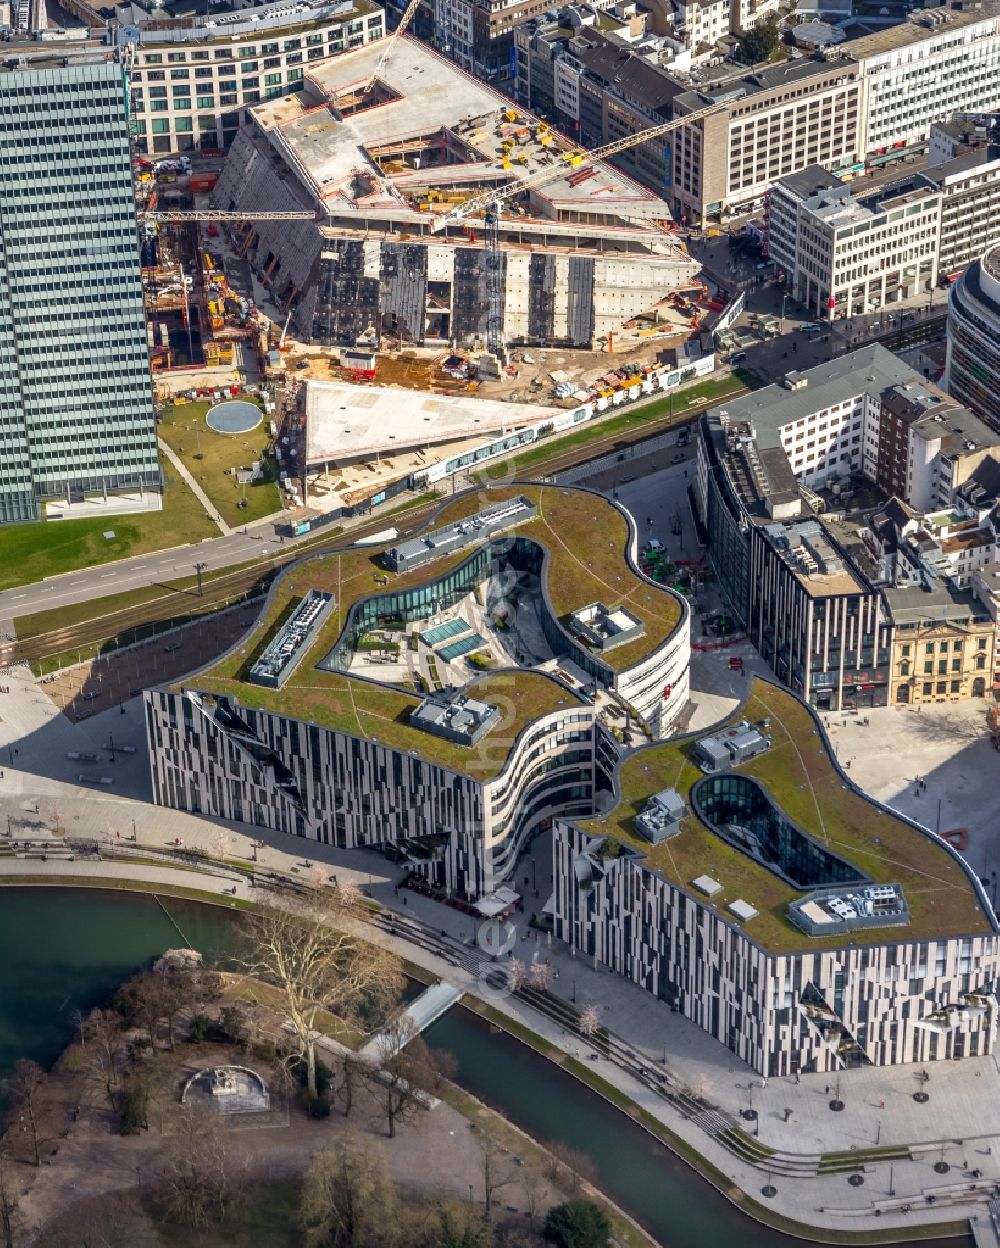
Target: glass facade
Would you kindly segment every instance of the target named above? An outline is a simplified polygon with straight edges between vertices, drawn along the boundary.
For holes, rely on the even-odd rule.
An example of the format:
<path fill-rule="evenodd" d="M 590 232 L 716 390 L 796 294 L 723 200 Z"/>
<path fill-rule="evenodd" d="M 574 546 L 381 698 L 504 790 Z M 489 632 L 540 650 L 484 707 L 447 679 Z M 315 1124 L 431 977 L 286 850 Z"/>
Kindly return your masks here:
<path fill-rule="evenodd" d="M 822 886 L 866 882 L 868 877 L 848 862 L 832 853 L 795 825 L 770 799 L 763 786 L 750 777 L 728 773 L 699 781 L 690 795 L 697 814 L 723 840 L 770 870 L 797 889 L 810 889 Z"/>
<path fill-rule="evenodd" d="M 403 624 L 428 617 L 453 606 L 485 579 L 493 562 L 508 562 L 516 571 L 541 577 L 545 551 L 540 544 L 530 539 L 516 536 L 496 539 L 486 544 L 440 579 L 403 591 L 372 595 L 355 604 L 350 611 L 342 634 L 336 645 L 317 665 L 326 671 L 347 671 L 358 639 L 374 628 Z M 543 632 L 555 655 L 568 655 L 601 685 L 613 686 L 615 674 L 613 669 L 568 635 L 550 609 L 543 595 L 539 614 Z"/>
<path fill-rule="evenodd" d="M 125 83 L 121 66 L 99 63 L 0 74 L 0 432 L 4 453 L 0 462 L 0 522 L 36 519 L 43 497 L 81 498 L 84 494 L 138 487 L 161 488 L 132 182 Z"/>

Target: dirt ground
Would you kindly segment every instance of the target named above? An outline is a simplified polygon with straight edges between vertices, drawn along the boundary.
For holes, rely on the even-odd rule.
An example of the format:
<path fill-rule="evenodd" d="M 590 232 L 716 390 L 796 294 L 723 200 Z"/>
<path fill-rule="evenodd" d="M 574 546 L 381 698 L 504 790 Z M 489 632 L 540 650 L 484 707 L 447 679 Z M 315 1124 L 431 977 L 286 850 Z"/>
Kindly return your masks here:
<path fill-rule="evenodd" d="M 632 344 L 611 354 L 604 349 L 593 351 L 529 348 L 527 352 L 534 362 L 523 361 L 524 350 L 516 349 L 511 353 L 517 376 L 497 381 L 485 381 L 478 385 L 454 381 L 440 373 L 440 363 L 450 352 L 441 349 L 408 347 L 398 352 L 379 352 L 376 384 L 452 395 L 473 394 L 482 399 L 505 399 L 522 402 L 548 402 L 552 396 L 551 372 L 561 370 L 585 387 L 610 370 L 630 364 L 654 363 L 665 346 L 680 339 L 666 339 L 661 341 Z M 290 376 L 301 379 L 349 381 L 337 365 L 340 351 L 336 348 L 318 348 L 292 343 L 285 354 L 286 366 Z M 295 366 L 304 361 L 309 367 L 300 369 Z M 532 387 L 536 379 L 542 385 Z"/>
<path fill-rule="evenodd" d="M 29 1139 L 23 1133 L 12 1138 L 12 1172 L 20 1200 L 20 1212 L 26 1232 L 32 1235 L 83 1200 L 138 1188 L 148 1191 L 159 1179 L 161 1154 L 175 1128 L 178 1091 L 187 1077 L 206 1066 L 233 1061 L 256 1068 L 265 1079 L 272 1078 L 268 1066 L 219 1046 L 181 1044 L 175 1056 L 163 1052 L 155 1059 L 156 1083 L 161 1090 L 151 1109 L 149 1130 L 131 1138 L 113 1134 L 102 1088 L 87 1072 L 85 1055 L 74 1045 L 46 1085 L 41 1124 L 43 1162 L 37 1170 L 31 1162 Z M 293 1102 L 285 1125 L 275 1125 L 275 1114 L 264 1115 L 260 1127 L 227 1130 L 226 1138 L 238 1167 L 251 1176 L 293 1180 L 302 1174 L 314 1154 L 330 1146 L 348 1126 L 369 1140 L 384 1158 L 391 1177 L 400 1187 L 432 1192 L 448 1199 L 483 1199 L 483 1179 L 478 1150 L 471 1141 L 471 1121 L 445 1102 L 418 1112 L 415 1121 L 398 1124 L 396 1139 L 387 1138 L 384 1120 L 367 1092 L 359 1092 L 350 1120 L 336 1110 L 327 1120 L 312 1120 Z M 500 1198 L 508 1213 L 527 1211 L 529 1201 L 522 1184 L 516 1181 L 503 1188 Z M 564 1196 L 547 1184 L 537 1208 L 542 1212 Z"/>

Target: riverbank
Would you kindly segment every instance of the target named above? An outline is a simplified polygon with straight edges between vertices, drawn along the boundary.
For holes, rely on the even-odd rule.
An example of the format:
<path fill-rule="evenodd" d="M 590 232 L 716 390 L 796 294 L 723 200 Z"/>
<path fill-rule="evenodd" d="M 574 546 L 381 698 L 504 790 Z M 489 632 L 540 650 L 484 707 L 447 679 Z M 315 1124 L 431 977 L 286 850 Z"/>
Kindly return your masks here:
<path fill-rule="evenodd" d="M 456 966 L 429 950 L 374 927 L 365 926 L 369 938 L 383 942 L 429 974 L 453 982 L 465 991 L 477 1009 L 493 1010 L 492 1020 L 559 1063 L 600 1095 L 646 1127 L 742 1211 L 776 1229 L 824 1243 L 878 1242 L 962 1233 L 955 1211 L 934 1209 L 927 1225 L 919 1227 L 902 1220 L 880 1222 L 849 1211 L 824 1210 L 825 1218 L 809 1217 L 821 1211 L 808 1203 L 818 1190 L 856 1192 L 847 1186 L 845 1173 L 782 1180 L 769 1207 L 754 1198 L 756 1191 L 770 1179 L 760 1168 L 740 1162 L 714 1140 L 706 1136 L 700 1125 L 682 1117 L 648 1087 L 604 1059 L 594 1063 L 598 1051 L 517 998 L 496 995 L 466 966 Z M 199 878 L 202 889 L 191 889 L 191 870 L 160 866 L 151 869 L 149 862 L 90 863 L 86 886 L 99 888 L 106 877 L 113 876 L 117 888 L 155 889 L 178 888 L 184 895 L 201 894 L 229 908 L 238 902 L 249 905 L 252 889 L 244 885 L 247 897 L 235 899 L 227 895 L 233 873 L 216 868 Z M 34 877 L 26 870 L 5 871 L 8 862 L 0 859 L 0 881 L 25 883 Z M 76 870 L 79 864 L 49 863 L 54 869 L 52 883 Z M 143 878 L 150 870 L 156 878 Z"/>

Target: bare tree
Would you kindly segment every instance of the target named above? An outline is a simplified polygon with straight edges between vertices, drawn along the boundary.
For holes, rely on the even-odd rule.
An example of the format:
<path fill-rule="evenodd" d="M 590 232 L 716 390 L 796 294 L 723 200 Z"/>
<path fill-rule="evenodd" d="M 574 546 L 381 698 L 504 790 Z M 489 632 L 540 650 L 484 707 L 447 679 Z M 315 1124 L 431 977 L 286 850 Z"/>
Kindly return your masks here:
<path fill-rule="evenodd" d="M 5 1152 L 0 1152 L 0 1235 L 3 1248 L 15 1248 L 21 1226 L 21 1218 L 19 1212 L 19 1201 L 16 1178 L 11 1172 L 9 1159 Z"/>
<path fill-rule="evenodd" d="M 42 1089 L 46 1080 L 46 1073 L 36 1061 L 22 1058 L 15 1063 L 11 1074 L 3 1083 L 4 1093 L 8 1101 L 7 1118 L 8 1129 L 16 1127 L 27 1136 L 32 1152 L 34 1166 L 40 1166 L 39 1102 Z"/>
<path fill-rule="evenodd" d="M 348 1024 L 359 1022 L 361 1011 L 385 1015 L 397 1001 L 402 982 L 398 960 L 389 952 L 357 935 L 357 909 L 346 901 L 342 889 L 300 898 L 284 909 L 268 904 L 247 918 L 247 948 L 242 962 L 245 974 L 275 984 L 281 995 L 281 1009 L 293 1040 L 294 1056 L 305 1060 L 309 1095 L 316 1098 L 316 1017 L 321 1010 L 327 1010 Z"/>
<path fill-rule="evenodd" d="M 408 1015 L 401 1011 L 381 1032 L 383 1058 L 379 1067 L 371 1071 L 368 1082 L 372 1096 L 386 1120 L 388 1137 L 395 1138 L 397 1124 L 412 1121 L 423 1104 L 422 1088 L 433 1080 L 432 1062 L 426 1044 L 414 1032 L 413 1025 Z"/>
<path fill-rule="evenodd" d="M 223 1223 L 238 1204 L 246 1176 L 246 1162 L 231 1150 L 214 1111 L 186 1105 L 181 1107 L 179 1118 L 180 1128 L 163 1155 L 162 1186 L 164 1203 L 173 1218 L 195 1229 L 204 1227 L 212 1222 Z"/>
<path fill-rule="evenodd" d="M 516 1163 L 505 1142 L 499 1124 L 488 1120 L 477 1125 L 477 1141 L 479 1146 L 481 1174 L 483 1179 L 485 1215 L 486 1223 L 491 1223 L 494 1200 L 498 1193 L 513 1182 L 516 1174 Z"/>
<path fill-rule="evenodd" d="M 599 1007 L 593 1004 L 588 1004 L 580 1013 L 578 1023 L 580 1034 L 589 1039 L 597 1034 L 600 1029 L 601 1024 Z"/>
<path fill-rule="evenodd" d="M 305 1244 L 308 1248 L 383 1248 L 395 1240 L 394 1228 L 395 1192 L 381 1155 L 348 1129 L 331 1147 L 315 1156 L 305 1175 L 302 1187 L 300 1212 Z"/>
<path fill-rule="evenodd" d="M 344 1057 L 340 1082 L 337 1086 L 337 1092 L 345 1118 L 349 1118 L 353 1112 L 355 1094 L 364 1083 L 366 1074 L 366 1067 L 358 1058 L 350 1055 Z"/>
<path fill-rule="evenodd" d="M 549 963 L 537 961 L 531 964 L 529 970 L 529 979 L 531 986 L 541 991 L 547 990 L 553 982 L 553 969 Z"/>
<path fill-rule="evenodd" d="M 116 1093 L 121 1085 L 121 1077 L 125 1067 L 125 1040 L 121 1030 L 121 1019 L 114 1010 L 92 1010 L 86 1021 L 87 1050 L 90 1054 L 91 1069 L 104 1086 L 105 1095 L 110 1106 L 114 1109 Z"/>
<path fill-rule="evenodd" d="M 533 1164 L 526 1167 L 522 1173 L 521 1180 L 525 1196 L 526 1206 L 529 1222 L 529 1228 L 533 1231 L 535 1227 L 535 1222 L 544 1204 L 547 1191 L 547 1184 L 542 1172 Z"/>

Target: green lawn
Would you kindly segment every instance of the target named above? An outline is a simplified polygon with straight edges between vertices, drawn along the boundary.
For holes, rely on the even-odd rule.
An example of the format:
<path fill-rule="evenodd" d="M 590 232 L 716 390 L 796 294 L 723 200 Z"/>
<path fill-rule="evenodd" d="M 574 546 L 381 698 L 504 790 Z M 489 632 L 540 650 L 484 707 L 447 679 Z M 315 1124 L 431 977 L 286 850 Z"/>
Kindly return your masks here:
<path fill-rule="evenodd" d="M 157 433 L 179 457 L 229 524 L 235 527 L 256 520 L 280 510 L 281 504 L 274 460 L 264 454 L 270 440 L 266 419 L 251 432 L 235 435 L 221 434 L 211 430 L 205 422 L 205 416 L 212 403 L 202 401 L 180 404 L 168 404 L 161 410 Z M 245 488 L 247 508 L 238 507 L 245 490 L 226 471 L 241 466 L 249 469 L 254 460 L 261 460 L 266 479 Z"/>
<path fill-rule="evenodd" d="M 38 581 L 46 577 L 200 540 L 218 534 L 219 530 L 206 514 L 201 504 L 169 464 L 164 462 L 165 490 L 162 510 L 157 512 L 76 520 L 55 520 L 3 526 L 0 530 L 0 590 Z M 106 541 L 104 531 L 113 531 L 116 537 Z"/>

